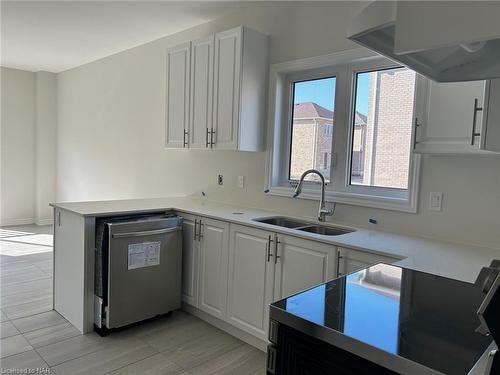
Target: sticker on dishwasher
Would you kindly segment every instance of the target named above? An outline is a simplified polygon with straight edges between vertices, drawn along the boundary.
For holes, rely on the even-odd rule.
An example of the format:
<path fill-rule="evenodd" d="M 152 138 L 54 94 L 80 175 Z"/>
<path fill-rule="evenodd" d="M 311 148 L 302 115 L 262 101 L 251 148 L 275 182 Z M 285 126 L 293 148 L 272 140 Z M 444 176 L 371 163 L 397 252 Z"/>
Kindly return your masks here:
<path fill-rule="evenodd" d="M 160 242 L 143 242 L 145 243 L 128 244 L 128 270 L 152 266 L 160 264 Z"/>

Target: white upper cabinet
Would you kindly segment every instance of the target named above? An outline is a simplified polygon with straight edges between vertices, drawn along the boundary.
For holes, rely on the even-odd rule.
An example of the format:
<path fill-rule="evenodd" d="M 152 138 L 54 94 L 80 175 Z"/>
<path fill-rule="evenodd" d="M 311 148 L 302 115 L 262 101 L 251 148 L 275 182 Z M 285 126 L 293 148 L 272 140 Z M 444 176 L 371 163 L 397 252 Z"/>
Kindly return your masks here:
<path fill-rule="evenodd" d="M 185 148 L 254 151 L 261 151 L 263 148 L 267 70 L 268 66 L 268 37 L 249 28 L 239 27 L 201 39 L 184 44 L 169 50 L 167 61 L 167 113 L 166 120 L 167 148 Z M 171 55 L 175 52 L 187 49 L 188 76 L 184 73 L 187 66 L 183 66 Z M 188 117 L 184 115 L 185 103 L 176 97 L 186 86 L 188 91 L 187 99 Z M 185 133 L 187 142 L 181 142 Z M 182 75 L 186 80 L 180 80 Z"/>
<path fill-rule="evenodd" d="M 205 149 L 210 147 L 212 126 L 213 83 L 214 42 L 214 35 L 191 42 L 191 86 L 190 107 L 189 148 Z"/>
<path fill-rule="evenodd" d="M 165 144 L 166 148 L 182 148 L 187 147 L 188 143 L 187 135 L 188 135 L 190 80 L 190 65 L 191 43 L 187 42 L 167 50 L 166 64 L 167 62 L 166 75 L 167 79 L 166 94 L 166 114 L 165 119 L 166 123 Z"/>
<path fill-rule="evenodd" d="M 241 66 L 242 48 L 241 50 L 242 38 L 242 28 L 238 28 L 222 32 L 217 34 L 215 39 L 216 45 L 215 76 L 214 96 L 216 100 L 214 111 L 214 134 L 215 148 L 220 149 L 236 149 L 238 144 L 238 129 L 240 102 Z"/>
<path fill-rule="evenodd" d="M 498 114 L 494 114 L 496 106 L 491 104 L 497 91 L 490 89 L 490 81 L 478 81 L 447 83 L 439 83 L 428 80 L 428 85 L 426 105 L 426 116 L 417 119 L 416 136 L 413 150 L 418 153 L 441 154 L 463 154 L 484 153 L 488 150 L 493 151 L 500 146 L 498 140 L 494 140 L 494 134 L 499 128 Z"/>
<path fill-rule="evenodd" d="M 247 151 L 259 151 L 263 149 L 263 143 L 265 112 L 266 82 L 268 62 L 268 41 L 266 36 L 256 31 L 241 27 L 215 34 L 214 94 L 213 139 L 215 149 L 227 149 Z"/>

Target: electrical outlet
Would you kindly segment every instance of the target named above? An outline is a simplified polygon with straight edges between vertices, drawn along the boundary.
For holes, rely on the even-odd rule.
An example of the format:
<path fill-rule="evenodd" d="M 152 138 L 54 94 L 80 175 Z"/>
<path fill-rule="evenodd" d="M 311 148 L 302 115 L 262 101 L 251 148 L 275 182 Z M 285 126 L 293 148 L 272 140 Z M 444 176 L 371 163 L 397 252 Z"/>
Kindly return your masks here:
<path fill-rule="evenodd" d="M 223 175 L 219 174 L 217 180 L 218 185 L 223 185 Z"/>
<path fill-rule="evenodd" d="M 443 193 L 441 192 L 432 192 L 430 193 L 429 204 L 429 209 L 435 211 L 441 211 L 442 209 L 442 205 Z"/>
<path fill-rule="evenodd" d="M 244 188 L 245 179 L 244 176 L 238 176 L 237 183 L 238 188 Z"/>

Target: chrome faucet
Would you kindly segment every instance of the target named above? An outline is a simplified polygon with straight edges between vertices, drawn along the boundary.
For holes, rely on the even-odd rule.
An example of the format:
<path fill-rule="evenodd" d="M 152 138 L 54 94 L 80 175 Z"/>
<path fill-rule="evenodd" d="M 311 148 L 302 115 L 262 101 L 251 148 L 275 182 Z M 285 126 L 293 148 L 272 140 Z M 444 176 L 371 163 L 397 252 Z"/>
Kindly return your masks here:
<path fill-rule="evenodd" d="M 325 203 L 325 181 L 324 177 L 321 172 L 315 169 L 309 169 L 304 172 L 300 178 L 299 182 L 295 189 L 293 197 L 296 198 L 301 194 L 302 190 L 302 185 L 305 177 L 310 174 L 314 174 L 318 175 L 321 180 L 322 185 L 321 188 L 320 203 L 318 213 L 318 220 L 322 222 L 325 221 L 325 216 L 330 216 L 334 214 L 334 209 L 327 209 Z"/>

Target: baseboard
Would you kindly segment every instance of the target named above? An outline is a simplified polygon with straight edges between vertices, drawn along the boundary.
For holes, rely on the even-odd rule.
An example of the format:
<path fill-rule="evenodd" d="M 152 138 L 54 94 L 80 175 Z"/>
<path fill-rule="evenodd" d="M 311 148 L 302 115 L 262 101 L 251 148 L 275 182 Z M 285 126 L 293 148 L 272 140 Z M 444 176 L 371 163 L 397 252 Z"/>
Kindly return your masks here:
<path fill-rule="evenodd" d="M 50 225 L 54 224 L 53 223 L 53 218 L 40 218 L 42 219 L 37 218 L 35 221 L 35 224 L 39 226 Z"/>
<path fill-rule="evenodd" d="M 0 226 L 16 226 L 33 224 L 35 223 L 35 219 L 33 218 L 24 218 L 22 219 L 4 219 L 0 221 Z"/>
<path fill-rule="evenodd" d="M 53 219 L 51 218 L 25 218 L 23 219 L 5 219 L 0 221 L 0 226 L 4 227 L 5 226 L 15 226 L 28 225 L 35 224 L 39 226 L 48 225 L 52 225 L 53 223 Z"/>
<path fill-rule="evenodd" d="M 182 304 L 182 309 L 190 314 L 195 316 L 218 328 L 239 339 L 253 346 L 262 351 L 266 352 L 268 343 L 224 321 L 214 317 L 200 310 L 185 303 Z"/>

